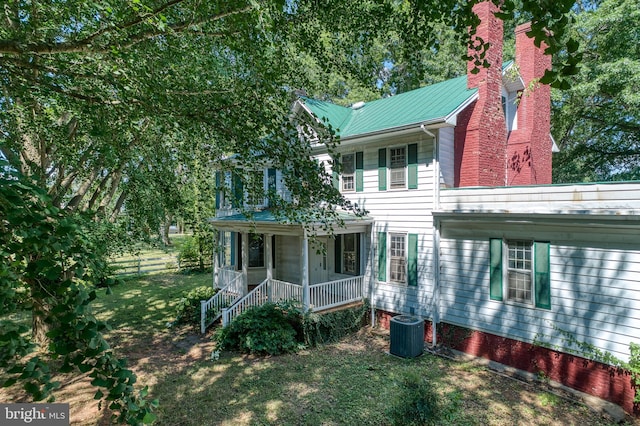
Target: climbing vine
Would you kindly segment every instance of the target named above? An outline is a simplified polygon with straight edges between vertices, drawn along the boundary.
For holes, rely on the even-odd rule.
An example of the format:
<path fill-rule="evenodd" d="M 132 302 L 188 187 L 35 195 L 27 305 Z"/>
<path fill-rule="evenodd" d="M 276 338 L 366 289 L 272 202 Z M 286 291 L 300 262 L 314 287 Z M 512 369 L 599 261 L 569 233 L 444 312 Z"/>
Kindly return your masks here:
<path fill-rule="evenodd" d="M 592 344 L 577 339 L 575 335 L 568 331 L 560 328 L 552 324 L 552 328 L 556 331 L 561 338 L 563 345 L 554 345 L 541 339 L 538 334 L 534 339 L 533 344 L 541 347 L 573 354 L 590 360 L 611 366 L 615 369 L 628 371 L 631 376 L 631 382 L 635 392 L 634 399 L 634 404 L 640 404 L 640 377 L 640 344 L 630 342 L 630 354 L 629 361 L 626 362 L 616 357 L 610 352 L 601 350 Z"/>

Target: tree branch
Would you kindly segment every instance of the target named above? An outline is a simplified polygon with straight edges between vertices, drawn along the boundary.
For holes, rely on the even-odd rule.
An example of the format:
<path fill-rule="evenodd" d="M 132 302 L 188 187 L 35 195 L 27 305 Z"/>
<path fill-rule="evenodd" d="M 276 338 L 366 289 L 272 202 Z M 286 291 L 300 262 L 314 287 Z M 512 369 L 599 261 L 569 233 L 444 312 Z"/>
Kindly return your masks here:
<path fill-rule="evenodd" d="M 15 55 L 31 54 L 36 55 L 54 55 L 66 53 L 104 53 L 111 52 L 110 46 L 98 48 L 92 43 L 96 38 L 116 30 L 121 30 L 132 27 L 141 23 L 148 17 L 159 13 L 163 10 L 181 2 L 185 0 L 172 0 L 149 14 L 141 15 L 129 22 L 103 29 L 81 40 L 60 42 L 22 43 L 17 40 L 0 40 L 0 54 Z M 249 5 L 243 8 L 223 13 L 213 16 L 205 16 L 197 20 L 183 21 L 167 26 L 173 32 L 180 32 L 206 22 L 215 21 L 238 14 L 245 13 L 253 9 L 253 6 Z M 121 48 L 127 48 L 146 40 L 166 33 L 166 30 L 152 29 L 131 36 L 125 39 L 120 43 L 114 43 Z M 222 33 L 211 33 L 207 35 L 220 36 L 225 35 Z"/>

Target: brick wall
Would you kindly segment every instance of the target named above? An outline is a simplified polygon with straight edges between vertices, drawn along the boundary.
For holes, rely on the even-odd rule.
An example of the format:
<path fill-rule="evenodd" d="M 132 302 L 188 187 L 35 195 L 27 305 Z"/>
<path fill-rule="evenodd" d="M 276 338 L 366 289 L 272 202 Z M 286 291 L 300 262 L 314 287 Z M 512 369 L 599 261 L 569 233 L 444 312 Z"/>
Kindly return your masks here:
<path fill-rule="evenodd" d="M 635 393 L 629 372 L 580 357 L 523 342 L 486 333 L 441 323 L 437 334 L 438 344 L 475 356 L 491 360 L 533 374 L 542 374 L 552 380 L 574 389 L 600 398 L 619 405 L 629 413 L 639 414 L 633 402 Z M 395 314 L 383 311 L 377 311 L 377 322 L 382 328 L 389 329 L 389 321 Z M 432 323 L 425 320 L 425 342 L 432 344 Z"/>

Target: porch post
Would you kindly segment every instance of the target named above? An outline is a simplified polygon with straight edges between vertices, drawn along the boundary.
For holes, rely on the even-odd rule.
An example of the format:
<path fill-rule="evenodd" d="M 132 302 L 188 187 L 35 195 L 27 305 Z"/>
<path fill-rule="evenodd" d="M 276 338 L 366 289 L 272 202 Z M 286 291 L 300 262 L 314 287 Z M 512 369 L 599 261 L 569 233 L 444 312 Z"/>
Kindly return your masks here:
<path fill-rule="evenodd" d="M 272 301 L 272 286 L 271 282 L 272 278 L 273 259 L 272 254 L 272 234 L 264 234 L 264 245 L 266 253 L 266 269 L 267 287 L 268 301 Z"/>
<path fill-rule="evenodd" d="M 249 235 L 247 231 L 241 234 L 242 247 L 241 249 L 243 285 L 243 295 L 248 294 L 248 268 L 249 258 L 248 254 L 249 246 Z"/>
<path fill-rule="evenodd" d="M 220 254 L 220 242 L 223 241 L 223 238 L 220 238 L 220 231 L 214 230 L 212 238 L 213 240 L 213 289 L 220 288 L 219 276 Z"/>
<path fill-rule="evenodd" d="M 308 312 L 310 305 L 309 273 L 308 243 L 308 239 L 305 234 L 302 239 L 301 250 L 301 258 L 302 292 L 302 296 L 303 312 Z"/>
<path fill-rule="evenodd" d="M 267 271 L 266 269 L 267 278 L 269 281 L 272 279 L 273 271 L 272 272 L 273 267 L 272 246 L 272 234 L 264 234 L 265 241 L 266 261 L 266 265 Z"/>

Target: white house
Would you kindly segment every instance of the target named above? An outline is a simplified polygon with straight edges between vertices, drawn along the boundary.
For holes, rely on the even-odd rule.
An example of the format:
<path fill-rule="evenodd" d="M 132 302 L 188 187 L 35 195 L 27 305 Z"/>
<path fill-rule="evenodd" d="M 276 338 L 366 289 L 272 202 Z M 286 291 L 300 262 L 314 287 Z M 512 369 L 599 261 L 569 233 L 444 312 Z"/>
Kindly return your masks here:
<path fill-rule="evenodd" d="M 526 371 L 543 374 L 559 382 L 616 403 L 631 413 L 634 395 L 629 374 L 598 362 L 605 352 L 626 363 L 630 358 L 630 342 L 640 342 L 640 183 L 551 185 L 550 90 L 534 82 L 550 65 L 550 59 L 526 37 L 527 24 L 516 28 L 516 56 L 513 61 L 502 62 L 502 21 L 494 17 L 495 6 L 487 1 L 474 7 L 482 21 L 477 34 L 492 45 L 486 57 L 493 66 L 464 76 L 384 99 L 345 107 L 304 97 L 295 102 L 294 113 L 308 116 L 318 128 L 329 125 L 340 135 L 341 174 L 334 174 L 334 183 L 345 197 L 369 211 L 366 217 L 343 216 L 345 227 L 319 234 L 315 247 L 303 226 L 276 220 L 265 199 L 250 202 L 257 209 L 250 220 L 230 203 L 218 198 L 218 216 L 212 220 L 224 252 L 216 258 L 216 285 L 224 290 L 203 308 L 203 322 L 207 307 L 224 306 L 224 323 L 248 306 L 269 299 L 297 298 L 307 309 L 320 310 L 368 297 L 380 323 L 387 326 L 391 316 L 411 313 L 426 320 L 426 342 L 440 343 Z M 278 170 L 264 168 L 263 185 L 286 195 Z M 325 146 L 314 145 L 314 157 L 328 165 L 333 160 Z M 219 177 L 218 186 L 234 187 L 231 176 Z M 241 190 L 238 199 L 249 202 Z"/>

